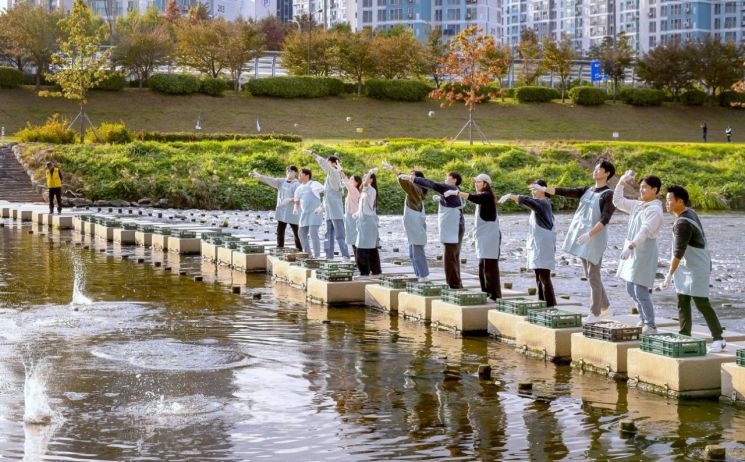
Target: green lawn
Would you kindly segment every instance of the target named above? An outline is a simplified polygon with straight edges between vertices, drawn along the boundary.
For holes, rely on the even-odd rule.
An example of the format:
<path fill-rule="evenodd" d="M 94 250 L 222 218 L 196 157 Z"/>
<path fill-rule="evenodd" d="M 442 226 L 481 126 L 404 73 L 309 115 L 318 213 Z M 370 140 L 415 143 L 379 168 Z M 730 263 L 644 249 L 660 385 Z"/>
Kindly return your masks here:
<path fill-rule="evenodd" d="M 462 105 L 441 109 L 437 102 L 408 103 L 386 102 L 354 97 L 334 97 L 318 99 L 284 100 L 276 98 L 261 98 L 230 92 L 223 97 L 212 97 L 203 95 L 181 96 L 159 95 L 148 90 L 128 89 L 122 92 L 93 92 L 88 103 L 90 116 L 94 123 L 123 120 L 133 130 L 166 131 L 191 131 L 200 113 L 204 131 L 243 132 L 255 133 L 257 115 L 263 132 L 296 133 L 307 139 L 334 140 L 393 137 L 449 138 L 458 133 L 468 114 Z M 613 132 L 620 133 L 619 141 L 700 141 L 700 123 L 705 120 L 708 124 L 710 141 L 724 141 L 724 129 L 730 124 L 734 130 L 734 141 L 745 140 L 745 111 L 716 107 L 690 107 L 672 105 L 656 108 L 637 108 L 618 103 L 609 103 L 600 107 L 583 107 L 557 102 L 546 104 L 515 104 L 509 100 L 505 103 L 488 103 L 477 108 L 476 118 L 486 135 L 493 141 L 536 140 L 610 140 Z M 14 90 L 0 90 L 0 122 L 10 136 L 28 121 L 40 122 L 53 113 L 60 113 L 72 119 L 77 112 L 76 104 L 65 100 L 35 96 L 32 86 Z M 436 111 L 434 117 L 427 117 L 430 110 Z M 365 129 L 363 134 L 356 133 L 357 127 Z M 352 117 L 352 122 L 346 122 L 346 117 Z"/>

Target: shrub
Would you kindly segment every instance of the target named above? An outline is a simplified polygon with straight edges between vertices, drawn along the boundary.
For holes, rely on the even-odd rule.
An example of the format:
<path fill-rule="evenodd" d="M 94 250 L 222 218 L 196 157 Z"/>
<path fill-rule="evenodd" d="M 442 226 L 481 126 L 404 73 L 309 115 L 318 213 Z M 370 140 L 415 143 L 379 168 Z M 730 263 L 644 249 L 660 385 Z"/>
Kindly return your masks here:
<path fill-rule="evenodd" d="M 372 79 L 365 82 L 364 91 L 366 96 L 376 99 L 392 100 L 397 101 L 407 101 L 412 102 L 425 100 L 427 96 L 433 89 L 429 84 L 416 80 L 388 80 Z"/>
<path fill-rule="evenodd" d="M 29 123 L 15 134 L 21 142 L 40 142 L 56 144 L 69 144 L 74 143 L 76 134 L 73 130 L 67 128 L 69 124 L 69 120 L 63 119 L 59 114 L 55 114 L 42 125 L 33 125 Z"/>
<path fill-rule="evenodd" d="M 87 130 L 85 138 L 87 142 L 96 142 L 112 144 L 123 144 L 131 142 L 133 138 L 131 134 L 122 121 L 118 123 L 102 123 L 96 130 L 98 137 L 96 137 L 92 129 Z"/>
<path fill-rule="evenodd" d="M 11 67 L 0 66 L 0 88 L 16 88 L 20 86 L 23 82 L 23 74 L 18 70 Z"/>
<path fill-rule="evenodd" d="M 554 99 L 562 98 L 559 92 L 553 88 L 540 86 L 523 86 L 525 87 L 520 87 L 515 90 L 515 98 L 521 103 L 538 103 L 549 102 Z"/>
<path fill-rule="evenodd" d="M 607 98 L 605 90 L 590 86 L 580 86 L 572 88 L 569 92 L 569 96 L 574 103 L 580 105 L 587 106 L 602 105 Z"/>
<path fill-rule="evenodd" d="M 745 103 L 745 94 L 740 93 L 730 90 L 720 92 L 719 97 L 719 105 L 723 107 L 740 107 L 739 104 Z"/>
<path fill-rule="evenodd" d="M 282 97 L 283 98 L 315 98 L 341 94 L 344 90 L 344 84 L 342 80 L 331 78 L 322 78 L 306 76 L 296 76 L 294 77 L 272 77 L 249 80 L 244 87 L 254 96 Z"/>
<path fill-rule="evenodd" d="M 302 137 L 297 135 L 281 134 L 254 134 L 232 133 L 201 133 L 179 132 L 141 132 L 136 135 L 137 140 L 145 141 L 172 142 L 220 141 L 255 140 L 277 140 L 295 143 L 302 142 Z"/>
<path fill-rule="evenodd" d="M 504 96 L 508 98 L 515 98 L 515 88 L 508 88 L 504 89 Z"/>
<path fill-rule="evenodd" d="M 200 85 L 199 92 L 205 94 L 213 96 L 221 96 L 228 87 L 225 81 L 220 79 L 205 77 L 200 80 Z"/>
<path fill-rule="evenodd" d="M 95 87 L 96 90 L 113 91 L 120 91 L 129 85 L 124 75 L 118 72 L 109 72 Z"/>
<path fill-rule="evenodd" d="M 663 91 L 659 90 L 646 88 L 624 88 L 619 94 L 619 96 L 624 103 L 636 106 L 645 107 L 662 105 L 665 96 Z"/>
<path fill-rule="evenodd" d="M 357 83 L 355 82 L 344 82 L 344 93 L 348 94 L 352 94 L 356 95 L 357 93 Z"/>
<path fill-rule="evenodd" d="M 698 90 L 690 90 L 685 92 L 680 96 L 680 100 L 684 105 L 689 106 L 702 106 L 705 102 L 707 98 L 707 94 L 705 92 Z"/>
<path fill-rule="evenodd" d="M 198 79 L 192 75 L 180 74 L 155 74 L 148 79 L 148 87 L 155 91 L 168 94 L 180 95 L 194 93 L 200 90 L 200 83 Z"/>

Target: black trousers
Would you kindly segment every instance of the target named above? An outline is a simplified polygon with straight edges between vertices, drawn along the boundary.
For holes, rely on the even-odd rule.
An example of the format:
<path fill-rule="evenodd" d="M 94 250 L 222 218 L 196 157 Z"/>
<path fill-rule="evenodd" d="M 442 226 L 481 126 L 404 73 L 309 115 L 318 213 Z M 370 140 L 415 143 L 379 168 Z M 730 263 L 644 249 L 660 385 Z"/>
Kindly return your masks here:
<path fill-rule="evenodd" d="M 444 254 L 443 258 L 444 262 L 444 268 L 447 284 L 452 289 L 459 289 L 463 288 L 460 272 L 460 253 L 465 229 L 464 224 L 461 223 L 459 230 L 458 244 L 443 244 L 444 248 Z"/>
<path fill-rule="evenodd" d="M 61 199 L 61 187 L 59 188 L 49 188 L 49 205 L 50 213 L 54 213 L 54 201 L 56 196 L 57 203 L 58 213 L 61 213 L 62 208 Z"/>
<path fill-rule="evenodd" d="M 536 282 L 537 284 L 538 299 L 545 301 L 547 307 L 552 307 L 556 306 L 556 299 L 551 277 L 551 271 L 547 269 L 534 269 Z"/>
<path fill-rule="evenodd" d="M 695 302 L 696 308 L 700 311 L 703 316 L 712 335 L 713 340 L 723 340 L 722 336 L 723 330 L 717 316 L 712 307 L 708 297 L 693 297 L 689 295 L 681 294 L 677 294 L 677 300 L 680 329 L 679 334 L 691 336 L 692 324 L 691 299 Z"/>
<path fill-rule="evenodd" d="M 495 300 L 502 297 L 501 293 L 500 276 L 498 264 L 498 259 L 479 259 L 479 278 L 481 290 L 486 293 L 490 299 Z"/>
<path fill-rule="evenodd" d="M 284 247 L 285 235 L 286 227 L 289 224 L 278 220 L 277 227 L 277 247 L 282 248 Z M 295 246 L 298 250 L 302 251 L 302 246 L 299 237 L 297 224 L 290 224 L 294 236 L 295 242 Z"/>
<path fill-rule="evenodd" d="M 358 270 L 360 271 L 360 275 L 364 276 L 373 275 L 377 275 L 382 273 L 379 252 L 377 248 L 371 249 L 366 249 L 358 248 L 356 252 L 356 259 Z"/>

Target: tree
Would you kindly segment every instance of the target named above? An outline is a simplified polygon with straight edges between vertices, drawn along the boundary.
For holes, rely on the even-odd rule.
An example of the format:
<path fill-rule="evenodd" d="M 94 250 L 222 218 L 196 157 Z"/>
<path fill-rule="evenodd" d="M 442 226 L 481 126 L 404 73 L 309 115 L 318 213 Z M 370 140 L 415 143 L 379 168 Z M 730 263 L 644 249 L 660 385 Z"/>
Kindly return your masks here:
<path fill-rule="evenodd" d="M 205 21 L 209 20 L 209 13 L 206 6 L 201 1 L 189 8 L 188 13 L 188 17 L 190 22 L 194 22 Z"/>
<path fill-rule="evenodd" d="M 615 102 L 617 98 L 619 80 L 623 79 L 625 75 L 625 69 L 630 65 L 634 55 L 627 36 L 620 34 L 616 38 L 612 37 L 605 37 L 601 44 L 596 46 L 591 47 L 590 56 L 595 59 L 599 60 L 604 73 L 612 79 L 614 88 L 613 93 L 613 101 Z"/>
<path fill-rule="evenodd" d="M 439 61 L 446 56 L 447 50 L 447 45 L 442 40 L 442 30 L 438 27 L 434 27 L 430 29 L 425 42 L 423 53 L 422 68 L 419 73 L 427 75 L 431 75 L 435 83 L 436 87 L 440 87 L 440 76 L 437 71 Z"/>
<path fill-rule="evenodd" d="M 522 80 L 525 85 L 534 85 L 539 76 L 543 73 L 541 58 L 541 48 L 536 34 L 534 30 L 530 28 L 526 28 L 521 32 L 520 39 L 518 46 L 518 52 L 520 57 L 523 61 L 523 65 Z"/>
<path fill-rule="evenodd" d="M 62 33 L 59 24 L 62 14 L 57 10 L 50 12 L 43 7 L 25 3 L 19 3 L 3 16 L 3 27 L 14 54 L 20 57 L 23 62 L 32 64 L 36 69 L 36 91 L 40 89 L 42 74 L 48 70 L 53 54 L 57 49 L 57 42 L 60 38 Z"/>
<path fill-rule="evenodd" d="M 699 46 L 695 47 L 695 55 L 696 77 L 704 86 L 708 88 L 713 96 L 719 91 L 730 88 L 734 83 L 743 77 L 743 48 L 732 42 L 723 43 L 712 37 L 707 37 Z"/>
<path fill-rule="evenodd" d="M 357 94 L 361 96 L 363 78 L 374 75 L 377 68 L 377 64 L 376 55 L 373 47 L 374 39 L 370 28 L 366 28 L 361 31 L 354 33 L 343 33 L 339 34 L 334 52 L 337 60 L 336 65 L 340 72 L 346 76 L 353 79 L 357 82 Z"/>
<path fill-rule="evenodd" d="M 239 81 L 244 65 L 262 54 L 264 50 L 264 37 L 259 25 L 255 22 L 239 19 L 232 22 L 224 22 L 223 26 L 225 33 L 225 39 L 223 43 L 223 51 L 222 62 L 230 71 L 234 86 L 234 90 L 239 90 Z"/>
<path fill-rule="evenodd" d="M 170 23 L 174 24 L 180 20 L 182 15 L 181 7 L 177 0 L 168 0 L 164 9 L 163 18 Z"/>
<path fill-rule="evenodd" d="M 667 88 L 672 94 L 675 102 L 682 91 L 691 87 L 696 78 L 695 46 L 691 44 L 684 45 L 677 41 L 673 41 L 666 45 L 653 48 L 638 61 L 637 74 L 639 78 L 654 87 L 660 89 Z"/>
<path fill-rule="evenodd" d="M 561 84 L 561 95 L 562 101 L 564 103 L 567 89 L 567 81 L 571 73 L 572 62 L 575 58 L 575 52 L 571 41 L 568 37 L 564 37 L 558 44 L 547 37 L 543 40 L 544 62 L 546 69 L 554 73 L 559 77 Z"/>
<path fill-rule="evenodd" d="M 59 96 L 76 101 L 80 104 L 80 112 L 74 121 L 80 118 L 80 141 L 83 143 L 85 122 L 92 124 L 85 113 L 88 92 L 104 77 L 109 64 L 110 50 L 103 49 L 102 44 L 107 40 L 107 28 L 93 17 L 89 8 L 83 0 L 75 0 L 69 15 L 59 21 L 60 26 L 66 37 L 58 41 L 59 51 L 52 56 L 52 63 L 57 69 L 54 74 L 48 75 L 49 79 L 57 83 L 61 88 L 61 93 L 46 93 L 50 96 Z"/>
<path fill-rule="evenodd" d="M 335 32 L 323 30 L 305 15 L 297 19 L 302 26 L 302 31 L 293 31 L 287 35 L 283 44 L 284 53 L 282 58 L 283 66 L 293 75 L 306 75 L 327 76 L 332 71 L 334 62 L 333 51 L 336 36 Z M 308 63 L 309 49 L 310 47 L 310 63 Z M 310 26 L 310 34 L 308 29 Z"/>
<path fill-rule="evenodd" d="M 158 12 L 154 5 L 151 5 L 144 15 L 140 15 L 136 10 L 130 11 L 126 17 L 119 18 L 117 22 L 117 38 L 113 56 L 115 62 L 128 70 L 129 74 L 137 78 L 140 89 L 156 68 L 169 62 L 174 50 L 171 33 L 165 19 L 158 16 Z"/>
<path fill-rule="evenodd" d="M 260 28 L 265 38 L 265 46 L 267 50 L 278 51 L 282 49 L 282 45 L 288 32 L 291 30 L 292 24 L 283 22 L 276 16 L 269 16 L 262 19 L 258 22 Z"/>
<path fill-rule="evenodd" d="M 190 20 L 181 24 L 177 31 L 177 41 L 176 48 L 177 60 L 179 64 L 192 68 L 217 79 L 222 70 L 227 67 L 224 58 L 224 43 L 228 38 L 227 23 L 223 18 L 211 20 Z"/>
<path fill-rule="evenodd" d="M 505 93 L 503 85 L 503 80 L 508 72 L 513 59 L 513 55 L 508 44 L 505 44 L 500 47 L 495 47 L 492 49 L 487 50 L 481 64 L 483 68 L 490 70 L 493 78 L 499 81 L 499 93 L 503 102 Z"/>
<path fill-rule="evenodd" d="M 459 83 L 455 85 L 447 85 L 436 89 L 431 92 L 430 97 L 441 100 L 441 106 L 450 105 L 457 101 L 463 101 L 469 112 L 469 119 L 456 137 L 467 127 L 469 128 L 469 142 L 473 145 L 473 128 L 475 127 L 485 141 L 485 137 L 473 118 L 474 106 L 481 103 L 496 95 L 491 92 L 486 91 L 491 83 L 494 76 L 502 73 L 508 64 L 506 60 L 497 58 L 498 52 L 493 37 L 481 34 L 482 30 L 479 26 L 470 25 L 459 34 L 451 41 L 449 53 L 440 62 L 440 75 L 451 75 Z"/>
<path fill-rule="evenodd" d="M 404 78 L 415 75 L 424 67 L 425 59 L 425 51 L 421 44 L 414 36 L 411 29 L 398 25 L 386 31 L 379 32 L 375 37 L 373 47 L 375 58 L 378 64 L 378 74 L 387 79 Z"/>
<path fill-rule="evenodd" d="M 9 23 L 10 20 L 8 12 L 4 14 L 0 14 L 0 63 L 6 63 L 16 68 L 20 71 L 23 72 L 25 65 L 25 61 L 18 51 L 16 45 Z"/>

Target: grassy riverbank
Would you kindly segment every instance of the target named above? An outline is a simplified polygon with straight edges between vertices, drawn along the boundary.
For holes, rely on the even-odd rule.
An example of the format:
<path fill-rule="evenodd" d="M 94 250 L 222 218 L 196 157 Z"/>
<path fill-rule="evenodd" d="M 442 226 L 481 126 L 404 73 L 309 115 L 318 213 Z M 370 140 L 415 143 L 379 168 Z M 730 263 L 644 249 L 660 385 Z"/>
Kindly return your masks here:
<path fill-rule="evenodd" d="M 120 92 L 91 92 L 87 111 L 94 123 L 123 121 L 132 131 L 155 131 L 178 132 L 192 130 L 200 113 L 204 132 L 240 132 L 255 133 L 257 116 L 263 132 L 291 133 L 315 140 L 347 140 L 390 137 L 440 138 L 455 136 L 466 121 L 467 113 L 462 104 L 442 109 L 433 101 L 414 103 L 382 101 L 349 96 L 314 99 L 289 99 L 252 97 L 244 93 L 228 92 L 223 98 L 203 95 L 171 96 L 154 93 L 150 90 L 126 89 Z M 622 141 L 667 141 L 700 142 L 700 123 L 707 121 L 710 141 L 724 141 L 724 130 L 730 124 L 734 130 L 734 141 L 745 140 L 745 111 L 718 107 L 692 107 L 668 104 L 661 107 L 636 107 L 610 102 L 597 107 L 574 106 L 569 103 L 518 104 L 509 99 L 505 102 L 481 104 L 474 115 L 487 137 L 492 140 L 611 140 L 612 132 L 618 132 Z M 56 98 L 37 97 L 30 86 L 13 90 L 0 90 L 0 125 L 6 126 L 6 134 L 13 134 L 28 122 L 40 123 L 56 112 L 71 119 L 79 112 L 74 102 Z M 356 128 L 364 128 L 364 134 L 357 134 Z M 428 111 L 435 111 L 434 117 L 428 117 Z M 353 119 L 346 123 L 347 115 Z"/>
<path fill-rule="evenodd" d="M 745 146 L 716 144 L 610 143 L 515 143 L 473 147 L 434 140 L 401 139 L 384 142 L 360 141 L 329 144 L 323 143 L 300 144 L 277 141 L 248 140 L 244 141 L 179 143 L 137 142 L 124 145 L 24 145 L 24 162 L 40 174 L 46 160 L 51 159 L 60 163 L 70 186 L 90 199 L 116 199 L 135 200 L 145 197 L 153 199 L 167 198 L 172 206 L 223 209 L 266 209 L 274 207 L 274 192 L 247 176 L 253 168 L 281 177 L 288 162 L 320 172 L 311 157 L 301 152 L 307 146 L 324 154 L 339 153 L 348 174 L 360 174 L 386 159 L 402 170 L 420 168 L 431 178 L 442 179 L 448 171 L 458 170 L 466 179 L 484 171 L 492 176 L 496 193 L 527 193 L 527 185 L 536 178 L 544 178 L 553 186 L 581 185 L 591 182 L 589 172 L 595 160 L 601 156 L 611 158 L 621 171 L 631 167 L 641 175 L 654 173 L 660 176 L 665 184 L 678 183 L 690 188 L 694 206 L 705 210 L 745 209 Z M 390 173 L 380 172 L 380 213 L 400 213 L 403 196 Z M 559 208 L 569 205 L 563 198 L 555 198 L 554 203 Z M 473 187 L 469 179 L 465 189 Z M 324 181 L 319 173 L 314 179 Z"/>

